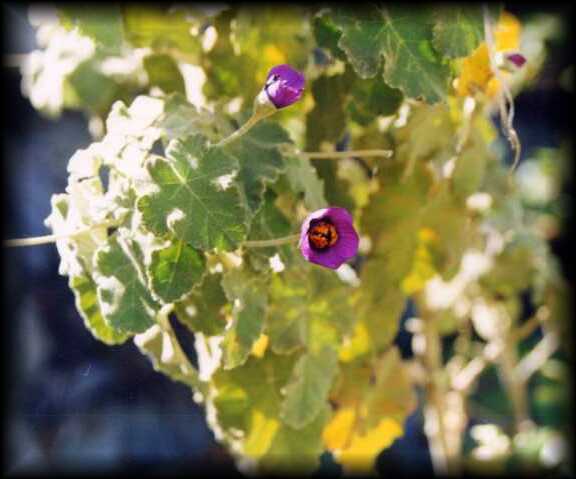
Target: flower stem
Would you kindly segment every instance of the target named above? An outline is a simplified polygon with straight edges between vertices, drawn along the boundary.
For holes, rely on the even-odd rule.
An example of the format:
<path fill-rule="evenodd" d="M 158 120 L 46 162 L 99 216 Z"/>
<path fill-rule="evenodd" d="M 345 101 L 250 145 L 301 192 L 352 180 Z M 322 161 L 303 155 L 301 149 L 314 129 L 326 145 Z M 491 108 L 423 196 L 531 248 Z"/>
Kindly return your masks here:
<path fill-rule="evenodd" d="M 367 150 L 352 150 L 344 151 L 322 152 L 301 152 L 299 150 L 296 154 L 300 157 L 310 159 L 335 159 L 355 157 L 381 157 L 390 158 L 393 154 L 393 150 L 371 149 Z"/>
<path fill-rule="evenodd" d="M 298 240 L 300 235 L 296 234 L 297 235 L 292 235 L 284 237 L 274 239 L 266 240 L 261 240 L 245 241 L 242 246 L 249 247 L 266 247 L 277 246 L 291 243 Z"/>
<path fill-rule="evenodd" d="M 97 224 L 71 233 L 61 234 L 57 234 L 33 237 L 16 239 L 4 240 L 4 247 L 12 247 L 31 246 L 54 243 L 58 240 L 72 237 L 86 233 L 98 228 L 116 226 L 116 223 L 108 222 L 110 223 Z"/>
<path fill-rule="evenodd" d="M 216 147 L 221 147 L 226 145 L 238 139 L 244 135 L 254 126 L 261 120 L 274 113 L 269 111 L 263 110 L 255 110 L 251 117 L 237 130 L 227 137 L 215 144 Z"/>

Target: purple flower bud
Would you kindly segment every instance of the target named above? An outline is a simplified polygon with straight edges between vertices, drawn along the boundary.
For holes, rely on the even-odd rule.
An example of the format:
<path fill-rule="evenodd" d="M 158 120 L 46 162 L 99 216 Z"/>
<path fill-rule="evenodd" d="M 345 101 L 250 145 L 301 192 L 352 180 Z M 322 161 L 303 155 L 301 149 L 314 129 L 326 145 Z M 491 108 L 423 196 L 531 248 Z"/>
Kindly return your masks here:
<path fill-rule="evenodd" d="M 302 223 L 299 245 L 300 250 L 305 259 L 313 263 L 333 269 L 337 269 L 347 260 L 355 256 L 358 250 L 359 238 L 354 226 L 352 217 L 346 209 L 338 207 L 329 207 L 312 212 Z"/>
<path fill-rule="evenodd" d="M 290 105 L 299 100 L 304 89 L 305 80 L 304 75 L 286 64 L 275 66 L 269 71 L 264 89 L 270 101 L 279 109 Z"/>
<path fill-rule="evenodd" d="M 526 59 L 522 54 L 518 53 L 512 53 L 506 55 L 506 60 L 514 65 L 515 65 L 516 68 L 520 68 L 526 63 Z"/>

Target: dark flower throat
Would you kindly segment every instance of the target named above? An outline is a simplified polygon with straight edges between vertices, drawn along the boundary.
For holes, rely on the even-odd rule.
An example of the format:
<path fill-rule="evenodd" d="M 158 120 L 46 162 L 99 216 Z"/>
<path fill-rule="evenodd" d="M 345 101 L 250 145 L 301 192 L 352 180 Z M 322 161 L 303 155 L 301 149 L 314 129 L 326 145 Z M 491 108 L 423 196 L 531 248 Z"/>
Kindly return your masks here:
<path fill-rule="evenodd" d="M 338 234 L 334 225 L 328 221 L 320 220 L 312 225 L 309 230 L 308 233 L 309 242 L 312 247 L 317 250 L 324 250 L 334 245 L 338 239 Z"/>

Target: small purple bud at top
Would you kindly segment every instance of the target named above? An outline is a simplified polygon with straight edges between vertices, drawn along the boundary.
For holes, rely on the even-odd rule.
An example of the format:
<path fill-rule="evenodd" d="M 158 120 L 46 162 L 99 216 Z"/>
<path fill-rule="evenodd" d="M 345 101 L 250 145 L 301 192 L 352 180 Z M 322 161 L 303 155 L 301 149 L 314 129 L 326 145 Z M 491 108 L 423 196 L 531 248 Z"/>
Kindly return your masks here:
<path fill-rule="evenodd" d="M 305 259 L 316 264 L 333 269 L 339 268 L 343 263 L 357 254 L 359 242 L 359 237 L 353 225 L 353 218 L 346 209 L 338 207 L 328 207 L 314 212 L 307 216 L 301 227 L 299 246 L 301 252 Z"/>
<path fill-rule="evenodd" d="M 514 53 L 510 54 L 506 54 L 506 60 L 511 63 L 515 65 L 516 68 L 520 68 L 526 63 L 526 59 L 522 54 L 518 53 Z"/>
<path fill-rule="evenodd" d="M 299 100 L 303 92 L 305 81 L 304 75 L 286 64 L 275 66 L 269 71 L 264 89 L 269 99 L 277 109 L 283 108 L 292 104 Z"/>

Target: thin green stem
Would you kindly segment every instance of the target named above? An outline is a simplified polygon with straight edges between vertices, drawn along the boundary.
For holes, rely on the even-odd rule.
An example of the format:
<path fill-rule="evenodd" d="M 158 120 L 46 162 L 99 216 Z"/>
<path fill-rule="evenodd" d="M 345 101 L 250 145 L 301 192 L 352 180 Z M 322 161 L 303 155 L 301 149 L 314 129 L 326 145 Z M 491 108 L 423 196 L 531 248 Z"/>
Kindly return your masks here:
<path fill-rule="evenodd" d="M 91 231 L 98 228 L 117 226 L 117 224 L 112 222 L 94 225 L 71 233 L 61 234 L 57 234 L 34 237 L 26 238 L 4 240 L 4 247 L 12 247 L 31 246 L 54 243 L 61 239 L 71 238 Z"/>
<path fill-rule="evenodd" d="M 298 240 L 300 235 L 298 234 L 288 236 L 274 239 L 266 240 L 261 240 L 245 241 L 242 246 L 249 247 L 266 247 L 277 246 L 292 243 Z"/>
<path fill-rule="evenodd" d="M 216 147 L 221 147 L 226 145 L 238 139 L 244 135 L 254 126 L 261 120 L 271 115 L 274 111 L 266 110 L 255 110 L 251 117 L 237 130 L 227 137 L 215 144 Z"/>
<path fill-rule="evenodd" d="M 375 149 L 369 149 L 367 150 L 352 150 L 344 151 L 322 152 L 303 152 L 297 151 L 296 154 L 300 157 L 310 159 L 336 159 L 356 157 L 382 157 L 389 158 L 393 155 L 393 151 L 389 150 Z"/>

